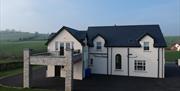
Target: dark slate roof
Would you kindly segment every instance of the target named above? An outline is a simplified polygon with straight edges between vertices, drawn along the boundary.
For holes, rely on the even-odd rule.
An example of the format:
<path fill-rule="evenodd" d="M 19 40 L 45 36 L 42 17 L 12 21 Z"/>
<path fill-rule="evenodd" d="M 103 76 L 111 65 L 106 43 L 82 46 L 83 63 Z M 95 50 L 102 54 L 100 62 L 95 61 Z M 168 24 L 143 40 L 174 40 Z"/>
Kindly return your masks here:
<path fill-rule="evenodd" d="M 76 39 L 82 43 L 85 38 L 86 37 L 87 37 L 89 46 L 93 46 L 93 40 L 98 36 L 100 36 L 104 38 L 105 40 L 105 46 L 108 47 L 140 47 L 139 40 L 145 36 L 145 35 L 149 35 L 150 36 L 154 39 L 155 43 L 154 42 L 154 47 L 166 47 L 166 43 L 163 36 L 161 31 L 159 25 L 129 25 L 125 26 L 102 26 L 88 27 L 88 30 L 86 31 L 79 31 L 71 28 L 67 28 L 66 26 L 66 30 L 68 30 Z M 55 36 L 51 38 L 48 41 L 51 41 Z M 58 34 L 59 32 L 55 33 Z M 47 42 L 48 45 L 49 42 Z"/>
<path fill-rule="evenodd" d="M 83 43 L 83 41 L 86 35 L 86 31 L 79 31 L 75 29 L 70 28 L 65 26 L 63 26 L 60 30 L 55 33 L 56 34 L 51 35 L 46 43 L 47 46 L 51 41 L 52 40 L 64 29 L 67 30 L 71 35 L 72 33 L 72 36 L 76 38 L 82 45 Z"/>
<path fill-rule="evenodd" d="M 103 26 L 89 27 L 88 30 L 88 42 L 90 46 L 93 46 L 93 38 L 97 36 L 97 35 L 101 35 L 105 40 L 106 41 L 105 46 L 109 46 L 120 47 L 118 46 L 127 47 L 140 47 L 139 41 L 143 36 L 147 35 L 151 36 L 154 40 L 155 41 L 154 46 L 157 47 L 166 47 L 166 43 L 163 36 L 161 31 L 159 25 L 130 25 L 126 26 Z"/>

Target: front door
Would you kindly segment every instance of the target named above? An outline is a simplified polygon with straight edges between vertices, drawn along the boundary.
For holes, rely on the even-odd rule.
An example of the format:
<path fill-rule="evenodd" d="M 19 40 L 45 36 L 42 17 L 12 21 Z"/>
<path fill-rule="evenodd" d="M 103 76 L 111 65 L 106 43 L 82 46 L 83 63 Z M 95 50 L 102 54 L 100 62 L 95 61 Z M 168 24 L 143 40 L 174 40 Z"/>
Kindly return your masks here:
<path fill-rule="evenodd" d="M 60 77 L 61 67 L 62 66 L 55 66 L 55 77 Z"/>

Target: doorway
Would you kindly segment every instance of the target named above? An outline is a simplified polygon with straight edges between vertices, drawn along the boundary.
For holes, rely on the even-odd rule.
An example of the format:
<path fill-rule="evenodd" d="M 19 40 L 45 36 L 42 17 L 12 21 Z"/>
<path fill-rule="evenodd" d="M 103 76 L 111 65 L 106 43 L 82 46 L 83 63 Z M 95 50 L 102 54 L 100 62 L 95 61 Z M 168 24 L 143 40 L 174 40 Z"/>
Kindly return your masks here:
<path fill-rule="evenodd" d="M 55 77 L 60 77 L 61 70 L 61 66 L 55 66 Z"/>

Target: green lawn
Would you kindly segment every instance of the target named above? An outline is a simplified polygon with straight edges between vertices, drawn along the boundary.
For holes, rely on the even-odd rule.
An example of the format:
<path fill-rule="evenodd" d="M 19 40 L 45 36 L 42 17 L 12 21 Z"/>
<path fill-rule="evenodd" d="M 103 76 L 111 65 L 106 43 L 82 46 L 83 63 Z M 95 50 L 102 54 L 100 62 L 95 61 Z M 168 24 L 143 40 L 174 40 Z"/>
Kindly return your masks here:
<path fill-rule="evenodd" d="M 3 78 L 11 76 L 16 75 L 20 73 L 22 73 L 23 69 L 21 68 L 16 68 L 18 69 L 14 69 L 7 71 L 0 71 L 0 78 Z"/>
<path fill-rule="evenodd" d="M 23 72 L 23 68 L 18 68 L 14 69 L 5 71 L 0 71 L 0 78 L 3 78 L 15 75 L 19 74 Z M 33 66 L 32 70 L 33 68 L 33 70 L 43 67 L 41 66 Z M 1 91 L 1 90 L 0 89 L 0 91 Z"/>
<path fill-rule="evenodd" d="M 180 52 L 176 51 L 172 51 L 166 50 L 165 52 L 165 56 L 166 62 L 174 61 L 178 59 L 180 59 Z"/>
<path fill-rule="evenodd" d="M 42 51 L 46 51 L 46 49 L 45 42 L 47 41 L 16 41 L 12 42 L 6 41 L 0 41 L 0 60 L 3 59 L 8 59 L 6 58 L 13 59 L 17 59 L 22 58 L 23 54 L 23 50 L 24 48 L 28 48 L 35 49 L 41 52 Z"/>

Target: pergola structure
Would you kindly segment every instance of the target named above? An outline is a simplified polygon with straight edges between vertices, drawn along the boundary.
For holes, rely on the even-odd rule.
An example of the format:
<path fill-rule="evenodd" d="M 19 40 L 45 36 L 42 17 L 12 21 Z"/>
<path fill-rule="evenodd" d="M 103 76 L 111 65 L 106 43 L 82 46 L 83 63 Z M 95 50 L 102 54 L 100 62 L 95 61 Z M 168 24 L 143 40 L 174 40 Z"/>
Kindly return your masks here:
<path fill-rule="evenodd" d="M 24 52 L 24 67 L 23 74 L 24 72 L 23 77 L 23 87 L 26 88 L 30 88 L 31 86 L 32 77 L 31 73 L 32 75 L 32 70 L 31 65 L 55 65 L 64 66 L 66 71 L 65 84 L 65 91 L 72 91 L 73 87 L 73 63 L 78 60 L 81 60 L 81 54 L 75 55 L 73 55 L 73 51 L 70 49 L 71 50 L 66 50 L 65 54 L 64 56 L 60 56 L 46 55 L 36 55 L 36 56 L 31 54 L 31 50 L 29 49 L 25 49 Z"/>

